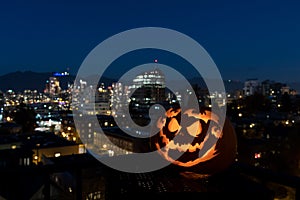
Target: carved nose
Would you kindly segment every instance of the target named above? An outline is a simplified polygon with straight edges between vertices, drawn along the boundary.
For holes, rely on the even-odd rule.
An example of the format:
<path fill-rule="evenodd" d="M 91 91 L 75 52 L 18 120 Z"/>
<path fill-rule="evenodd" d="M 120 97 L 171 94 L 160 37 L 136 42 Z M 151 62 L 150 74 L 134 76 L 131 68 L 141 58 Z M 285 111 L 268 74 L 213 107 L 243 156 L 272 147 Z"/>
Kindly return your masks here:
<path fill-rule="evenodd" d="M 192 143 L 192 142 L 194 139 L 194 137 L 190 135 L 185 127 L 179 127 L 178 131 L 174 139 L 173 139 L 175 143 L 184 144 Z"/>

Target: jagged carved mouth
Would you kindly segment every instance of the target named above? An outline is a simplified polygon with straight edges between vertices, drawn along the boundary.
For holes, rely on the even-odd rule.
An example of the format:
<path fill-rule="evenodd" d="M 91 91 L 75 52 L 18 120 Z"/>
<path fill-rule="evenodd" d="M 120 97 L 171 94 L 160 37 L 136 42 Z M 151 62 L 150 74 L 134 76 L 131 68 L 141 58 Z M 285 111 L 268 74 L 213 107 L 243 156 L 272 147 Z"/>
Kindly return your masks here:
<path fill-rule="evenodd" d="M 167 152 L 169 149 L 176 150 L 180 152 L 195 152 L 197 150 L 201 150 L 203 147 L 204 142 L 197 142 L 194 144 L 192 144 L 193 139 L 189 141 L 191 142 L 183 143 L 179 141 L 177 142 L 175 141 L 174 143 L 174 140 L 170 140 L 166 135 L 165 136 L 161 130 L 160 132 L 160 136 L 162 140 L 162 141 L 165 145 L 165 148 Z"/>
<path fill-rule="evenodd" d="M 160 146 L 157 142 L 156 146 L 160 153 L 164 158 L 172 163 L 180 166 L 189 167 L 199 164 L 200 162 L 204 162 L 213 158 L 219 154 L 216 149 L 216 144 L 206 149 L 204 147 L 207 141 L 212 138 L 216 138 L 218 139 L 223 136 L 222 135 L 222 131 L 220 131 L 215 125 L 205 136 L 203 140 L 197 140 L 197 142 L 196 142 L 192 140 L 189 142 L 184 143 L 180 142 L 180 140 L 176 142 L 174 139 L 169 139 L 163 132 L 163 130 L 160 130 L 159 136 L 161 141 L 164 146 Z M 181 161 L 178 159 L 173 159 L 169 151 L 177 151 L 184 154 L 190 153 L 191 154 L 196 155 L 195 152 L 199 152 L 196 157 L 195 156 L 193 160 L 186 161 L 188 162 Z"/>
<path fill-rule="evenodd" d="M 201 150 L 203 146 L 203 143 L 199 144 L 199 143 L 194 144 L 196 145 L 188 144 L 181 144 L 177 143 L 175 144 L 173 140 L 171 141 L 167 144 L 167 148 L 169 149 L 176 150 L 182 152 L 195 152 L 197 150 Z"/>
<path fill-rule="evenodd" d="M 181 144 L 177 143 L 175 144 L 173 140 L 169 141 L 169 139 L 164 135 L 163 134 L 163 139 L 166 143 L 164 144 L 166 144 L 162 149 L 158 143 L 156 143 L 156 147 L 158 151 L 164 158 L 170 162 L 179 166 L 187 167 L 191 167 L 198 164 L 202 162 L 204 162 L 213 158 L 219 154 L 216 149 L 216 145 L 214 145 L 208 149 L 199 156 L 196 151 L 200 152 L 203 148 L 205 143 L 205 141 L 204 141 L 199 144 L 200 143 L 193 144 L 195 145 L 189 144 Z M 185 161 L 178 159 L 174 159 L 172 155 L 168 152 L 170 151 L 176 151 L 182 153 L 182 155 L 189 154 L 193 154 L 193 159 L 187 160 L 189 161 Z M 209 139 L 208 138 L 207 136 L 205 140 Z"/>

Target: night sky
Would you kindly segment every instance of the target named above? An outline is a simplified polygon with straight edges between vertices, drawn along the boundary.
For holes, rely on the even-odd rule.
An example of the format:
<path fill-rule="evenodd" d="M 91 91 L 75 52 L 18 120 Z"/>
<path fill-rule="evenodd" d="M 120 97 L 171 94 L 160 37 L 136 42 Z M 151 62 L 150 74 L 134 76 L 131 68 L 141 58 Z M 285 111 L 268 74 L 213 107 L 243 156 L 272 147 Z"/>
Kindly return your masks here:
<path fill-rule="evenodd" d="M 85 1 L 46 1 L 42 0 L 36 1 L 2 1 L 0 5 L 0 75 L 19 70 L 23 71 L 28 70 L 40 72 L 62 71 L 69 67 L 72 74 L 76 73 L 83 60 L 93 48 L 108 37 L 128 29 L 150 26 L 170 28 L 181 32 L 191 37 L 197 41 L 205 48 L 217 65 L 224 79 L 244 80 L 248 78 L 269 79 L 279 81 L 300 81 L 300 1 L 242 1 L 238 0 L 232 1 L 165 1 L 161 0 L 157 1 Z M 142 56 L 142 62 L 151 62 L 155 57 Z"/>

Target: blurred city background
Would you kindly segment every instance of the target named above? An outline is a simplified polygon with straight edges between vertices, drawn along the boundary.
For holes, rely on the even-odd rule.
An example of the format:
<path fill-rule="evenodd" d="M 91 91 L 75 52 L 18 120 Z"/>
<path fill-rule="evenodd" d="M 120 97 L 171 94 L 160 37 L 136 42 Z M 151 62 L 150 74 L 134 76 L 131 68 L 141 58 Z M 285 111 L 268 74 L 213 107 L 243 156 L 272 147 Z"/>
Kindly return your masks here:
<path fill-rule="evenodd" d="M 30 89 L 20 90 L 8 90 L 1 92 L 0 101 L 1 110 L 0 143 L 0 168 L 1 178 L 0 197 L 6 199 L 112 199 L 120 195 L 138 193 L 162 194 L 176 192 L 192 193 L 197 192 L 230 192 L 234 194 L 243 191 L 247 193 L 263 195 L 270 199 L 295 199 L 299 195 L 300 151 L 298 146 L 299 142 L 300 110 L 300 97 L 297 91 L 284 83 L 268 80 L 249 79 L 244 82 L 225 80 L 226 93 L 222 94 L 217 93 L 209 94 L 207 89 L 201 80 L 192 84 L 198 100 L 200 107 L 209 108 L 213 105 L 218 107 L 227 106 L 227 115 L 235 129 L 238 149 L 235 161 L 226 171 L 208 178 L 195 178 L 186 174 L 190 171 L 186 168 L 177 168 L 171 165 L 158 171 L 134 174 L 116 171 L 96 160 L 89 152 L 88 148 L 96 149 L 98 155 L 108 159 L 116 159 L 123 156 L 129 156 L 133 152 L 141 152 L 150 151 L 151 142 L 149 138 L 142 140 L 128 135 L 119 129 L 115 122 L 114 118 L 121 117 L 125 102 L 129 100 L 129 107 L 131 116 L 137 124 L 146 125 L 150 119 L 148 113 L 150 106 L 156 103 L 163 105 L 167 109 L 179 104 L 185 97 L 191 95 L 190 91 L 180 91 L 170 92 L 165 86 L 165 76 L 159 69 L 155 69 L 156 62 L 153 62 L 154 69 L 137 75 L 133 81 L 134 85 L 125 85 L 108 78 L 101 79 L 95 91 L 87 80 L 80 79 L 79 83 L 74 82 L 74 76 L 70 75 L 68 71 L 43 74 L 28 72 L 20 72 L 8 74 L 10 80 L 14 80 L 16 75 L 29 76 L 33 80 L 44 79 L 43 91 Z M 81 125 L 89 127 L 87 133 L 80 133 L 81 128 L 74 125 L 72 109 L 78 109 L 79 105 L 85 108 L 81 114 L 85 119 Z M 114 145 L 103 144 L 102 135 L 93 128 L 98 125 L 89 123 L 89 116 L 97 116 L 98 122 L 106 135 Z M 82 102 L 74 98 L 84 98 L 84 105 L 71 102 Z M 130 90 L 138 88 L 130 98 L 128 95 Z M 89 98 L 95 94 L 95 101 L 93 105 Z M 88 141 L 88 146 L 82 143 L 81 138 Z M 226 185 L 229 178 L 232 186 Z M 84 96 L 76 95 L 84 91 Z"/>

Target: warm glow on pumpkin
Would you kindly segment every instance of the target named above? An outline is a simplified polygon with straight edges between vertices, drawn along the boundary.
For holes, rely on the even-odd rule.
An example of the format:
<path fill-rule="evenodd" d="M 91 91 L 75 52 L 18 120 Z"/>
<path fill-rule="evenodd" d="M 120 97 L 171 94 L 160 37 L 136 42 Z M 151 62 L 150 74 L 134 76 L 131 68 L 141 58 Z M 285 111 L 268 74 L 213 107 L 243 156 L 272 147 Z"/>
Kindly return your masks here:
<path fill-rule="evenodd" d="M 176 119 L 174 117 L 172 120 L 171 118 L 170 124 L 169 122 L 168 127 L 169 131 L 173 132 L 177 131 L 180 127 L 178 126 L 180 126 Z"/>
<path fill-rule="evenodd" d="M 197 121 L 191 125 L 187 127 L 186 128 L 188 133 L 193 136 L 196 137 L 200 132 L 201 134 L 202 128 L 202 127 L 199 121 Z"/>
<path fill-rule="evenodd" d="M 176 109 L 170 108 L 166 113 L 165 118 L 161 118 L 157 124 L 157 126 L 160 130 L 154 143 L 156 148 L 163 158 L 176 165 L 188 168 L 198 169 L 204 173 L 213 173 L 226 168 L 234 161 L 236 153 L 236 147 L 237 143 L 234 129 L 229 120 L 226 118 L 223 129 L 219 125 L 219 116 L 206 109 L 203 113 L 195 113 L 193 109 L 189 109 L 182 114 L 180 109 Z M 174 159 L 172 155 L 178 151 L 184 154 L 177 159 Z M 212 141 L 214 138 L 217 142 L 210 146 L 208 145 L 208 141 Z M 184 124 L 180 122 L 180 119 L 184 120 Z M 208 125 L 212 122 L 211 126 Z"/>

